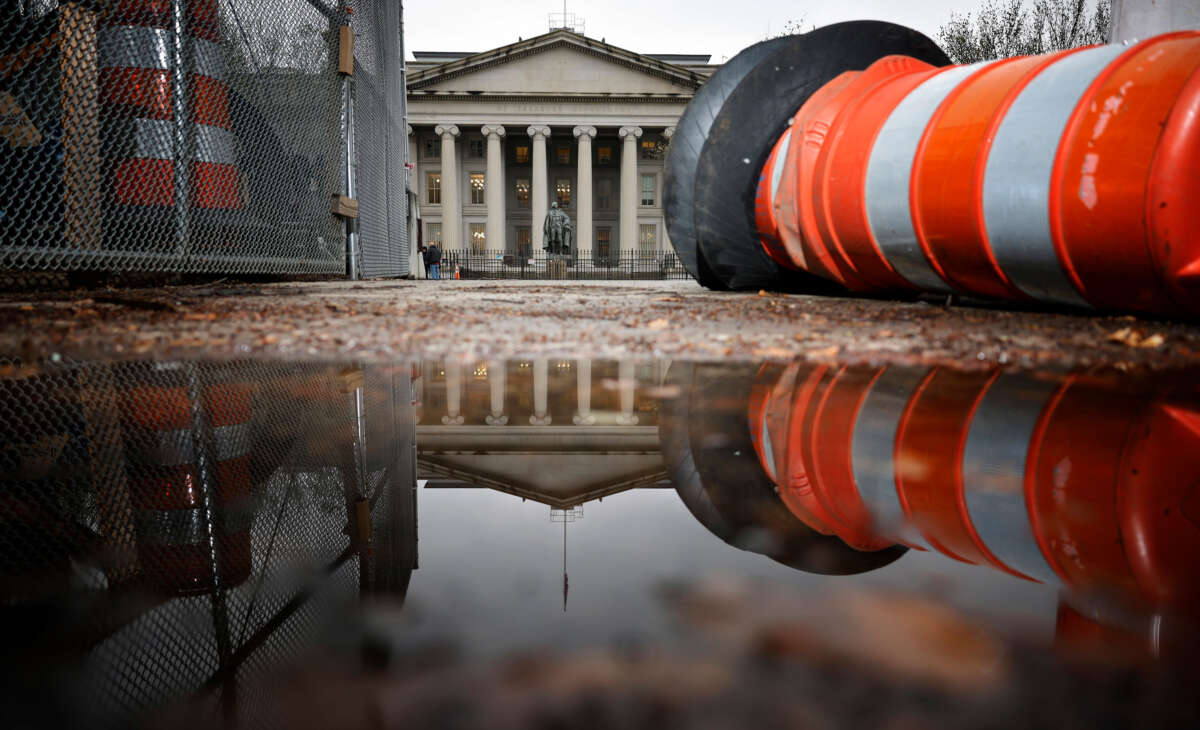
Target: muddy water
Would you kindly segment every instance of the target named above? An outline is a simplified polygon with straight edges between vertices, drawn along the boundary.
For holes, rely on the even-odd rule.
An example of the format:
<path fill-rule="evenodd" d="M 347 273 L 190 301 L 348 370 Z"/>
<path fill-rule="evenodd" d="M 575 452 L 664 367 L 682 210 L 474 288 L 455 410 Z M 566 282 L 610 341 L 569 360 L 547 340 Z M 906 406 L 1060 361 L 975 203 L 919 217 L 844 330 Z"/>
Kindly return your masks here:
<path fill-rule="evenodd" d="M 1179 726 L 1196 718 L 1190 667 L 1200 612 L 1200 394 L 1194 372 L 1135 378 L 1098 374 L 594 360 L 400 361 L 387 365 L 287 362 L 9 362 L 0 371 L 0 537 L 5 725 L 13 727 L 356 727 L 971 726 L 1056 724 L 1074 727 Z"/>

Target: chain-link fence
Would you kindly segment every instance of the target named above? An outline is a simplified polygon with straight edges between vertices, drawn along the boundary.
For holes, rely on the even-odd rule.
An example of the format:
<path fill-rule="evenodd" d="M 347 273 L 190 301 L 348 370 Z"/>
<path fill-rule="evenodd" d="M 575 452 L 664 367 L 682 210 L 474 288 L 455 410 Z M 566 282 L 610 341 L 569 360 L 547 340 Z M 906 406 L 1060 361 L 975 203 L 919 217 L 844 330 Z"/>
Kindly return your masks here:
<path fill-rule="evenodd" d="M 0 9 L 0 269 L 256 273 L 261 274 L 346 274 L 349 257 L 355 274 L 397 277 L 408 273 L 406 145 L 401 133 L 404 108 L 399 1 L 355 0 L 344 7 L 327 0 L 11 0 Z"/>
<path fill-rule="evenodd" d="M 3 633 L 3 700 L 9 725 L 32 727 L 129 727 L 149 709 L 175 702 L 192 702 L 218 724 L 258 724 L 271 715 L 270 700 L 253 693 L 270 670 L 315 648 L 333 625 L 347 625 L 346 607 L 365 591 L 403 597 L 416 561 L 415 424 L 410 367 L 370 369 L 260 364 L 138 363 L 78 365 L 0 361 L 0 629 Z"/>

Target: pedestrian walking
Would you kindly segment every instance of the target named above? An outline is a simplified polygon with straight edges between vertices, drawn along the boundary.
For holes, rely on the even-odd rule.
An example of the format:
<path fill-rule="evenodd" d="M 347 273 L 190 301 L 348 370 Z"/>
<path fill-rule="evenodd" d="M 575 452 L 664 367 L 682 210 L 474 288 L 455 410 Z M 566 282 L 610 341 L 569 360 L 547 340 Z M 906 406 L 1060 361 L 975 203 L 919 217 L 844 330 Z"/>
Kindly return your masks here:
<path fill-rule="evenodd" d="M 434 279 L 440 279 L 440 272 L 441 252 L 436 242 L 431 242 L 427 248 L 425 254 L 429 272 L 429 278 Z"/>

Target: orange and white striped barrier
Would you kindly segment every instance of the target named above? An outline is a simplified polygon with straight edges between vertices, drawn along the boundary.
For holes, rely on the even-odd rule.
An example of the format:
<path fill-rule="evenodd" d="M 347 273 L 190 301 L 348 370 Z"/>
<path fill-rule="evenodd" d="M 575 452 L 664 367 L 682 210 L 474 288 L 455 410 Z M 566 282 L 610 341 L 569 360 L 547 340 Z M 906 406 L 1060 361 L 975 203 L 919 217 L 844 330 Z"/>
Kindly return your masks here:
<path fill-rule="evenodd" d="M 148 211 L 175 206 L 177 149 L 176 108 L 173 78 L 175 35 L 172 29 L 172 3 L 159 0 L 127 0 L 107 11 L 99 35 L 99 96 L 105 122 L 105 133 L 111 144 L 109 157 L 112 206 L 135 206 Z M 236 141 L 232 131 L 224 56 L 221 41 L 217 0 L 189 0 L 185 6 L 189 53 L 186 86 L 187 125 L 194 142 L 187 168 L 188 202 L 191 208 L 206 210 L 228 210 L 242 207 L 236 152 Z"/>
<path fill-rule="evenodd" d="M 887 55 L 861 70 L 846 70 L 806 95 L 765 159 L 755 190 L 746 191 L 764 254 L 782 269 L 800 269 L 861 293 L 917 291 L 1105 310 L 1122 310 L 1191 317 L 1200 316 L 1200 165 L 1200 31 L 1184 31 L 1132 42 L 961 66 L 936 67 L 908 56 Z M 712 247 L 742 245 L 702 239 L 708 259 L 719 259 Z M 779 66 L 779 54 L 762 59 L 761 64 Z M 694 206 L 712 206 L 716 201 L 696 199 Z"/>
<path fill-rule="evenodd" d="M 213 460 L 210 470 L 212 514 L 205 514 L 205 498 L 188 395 L 185 387 L 143 386 L 124 391 L 122 406 L 126 447 L 130 454 L 130 484 L 136 519 L 139 558 L 149 584 L 181 596 L 213 591 L 212 554 L 208 540 L 208 527 L 213 527 L 220 586 L 228 588 L 246 581 L 252 568 L 250 532 L 253 522 L 250 421 L 251 415 L 251 388 L 241 384 L 215 384 L 204 390 L 203 405 L 208 414 L 210 436 L 208 450 Z"/>
<path fill-rule="evenodd" d="M 1195 491 L 1200 481 L 1200 403 L 1194 384 L 1167 382 L 1119 391 L 1100 380 L 1078 375 L 1055 381 L 1002 371 L 967 373 L 944 369 L 850 368 L 796 364 L 774 376 L 774 384 L 758 383 L 748 414 L 756 451 L 765 471 L 776 481 L 782 501 L 801 521 L 860 550 L 881 550 L 897 544 L 940 552 L 956 560 L 991 567 L 1025 579 L 1062 584 L 1083 595 L 1120 597 L 1141 610 L 1198 613 L 1200 598 L 1192 557 L 1200 547 L 1200 524 L 1194 520 Z"/>

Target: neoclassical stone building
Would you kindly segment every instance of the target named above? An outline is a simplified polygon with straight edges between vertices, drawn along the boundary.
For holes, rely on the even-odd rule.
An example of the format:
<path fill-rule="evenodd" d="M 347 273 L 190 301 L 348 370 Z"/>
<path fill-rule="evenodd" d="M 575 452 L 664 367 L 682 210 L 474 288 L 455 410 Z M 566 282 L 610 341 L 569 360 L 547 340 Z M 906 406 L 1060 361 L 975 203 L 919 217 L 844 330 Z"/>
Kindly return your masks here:
<path fill-rule="evenodd" d="M 622 253 L 653 254 L 670 248 L 662 215 L 663 157 L 676 123 L 695 91 L 715 69 L 707 55 L 648 55 L 625 50 L 563 28 L 482 53 L 414 52 L 407 78 L 410 160 L 416 165 L 409 185 L 418 205 L 422 241 L 438 240 L 444 249 L 473 249 L 511 253 L 518 257 L 541 250 L 541 223 L 551 202 L 557 201 L 576 225 L 576 248 L 601 261 Z"/>

